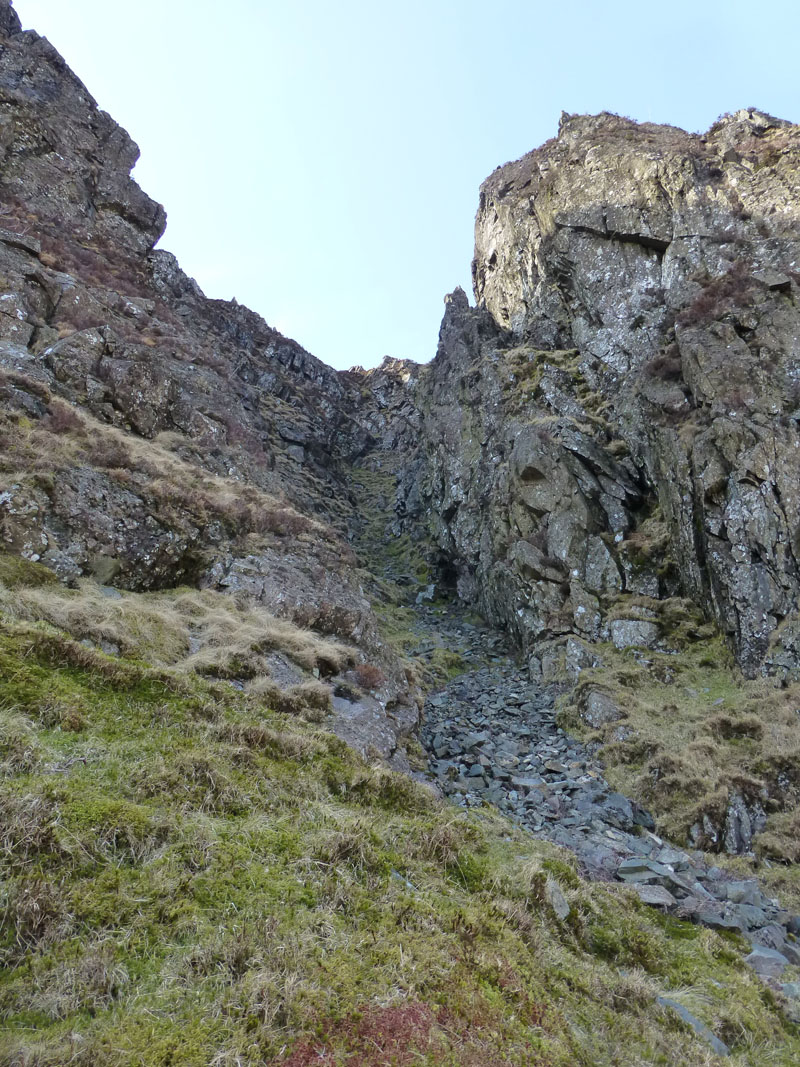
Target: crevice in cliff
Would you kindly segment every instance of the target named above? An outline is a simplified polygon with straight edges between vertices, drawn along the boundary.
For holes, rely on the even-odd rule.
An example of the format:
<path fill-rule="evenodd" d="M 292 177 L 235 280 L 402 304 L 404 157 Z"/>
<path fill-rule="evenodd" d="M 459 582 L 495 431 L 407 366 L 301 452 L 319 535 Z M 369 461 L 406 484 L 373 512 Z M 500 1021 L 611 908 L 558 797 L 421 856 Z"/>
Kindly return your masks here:
<path fill-rule="evenodd" d="M 655 251 L 661 259 L 672 242 L 672 238 L 668 240 L 645 234 L 612 230 L 602 230 L 583 224 L 572 224 L 556 221 L 555 226 L 559 229 L 566 229 L 576 233 L 581 233 L 600 238 L 607 241 L 617 241 L 624 244 L 635 244 L 645 249 Z"/>

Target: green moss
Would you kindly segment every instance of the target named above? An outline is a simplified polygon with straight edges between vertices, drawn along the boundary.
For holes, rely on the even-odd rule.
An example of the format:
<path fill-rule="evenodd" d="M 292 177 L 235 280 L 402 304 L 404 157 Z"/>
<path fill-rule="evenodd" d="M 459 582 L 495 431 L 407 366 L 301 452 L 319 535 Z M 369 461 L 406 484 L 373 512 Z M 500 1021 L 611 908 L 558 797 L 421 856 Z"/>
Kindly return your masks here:
<path fill-rule="evenodd" d="M 463 849 L 445 868 L 448 875 L 466 889 L 472 892 L 478 891 L 486 885 L 489 874 L 489 866 L 485 858 L 478 857 L 469 850 Z"/>
<path fill-rule="evenodd" d="M 60 827 L 70 837 L 80 840 L 86 849 L 91 849 L 93 853 L 131 851 L 134 855 L 149 846 L 154 846 L 166 837 L 167 829 L 154 815 L 153 810 L 95 788 L 79 780 L 65 787 L 49 791 L 49 796 L 58 806 Z"/>
<path fill-rule="evenodd" d="M 645 910 L 624 888 L 584 884 L 567 855 L 533 840 L 495 814 L 455 811 L 409 779 L 370 767 L 328 733 L 265 708 L 235 690 L 198 681 L 185 688 L 163 673 L 76 651 L 33 628 L 9 625 L 0 638 L 0 704 L 25 710 L 39 750 L 39 761 L 19 767 L 1 782 L 3 897 L 1 913 L 0 1059 L 49 1065 L 76 1064 L 205 1067 L 210 1063 L 277 1063 L 295 1051 L 297 1062 L 359 1063 L 372 1067 L 413 1054 L 417 1063 L 612 1067 L 623 1048 L 628 1061 L 705 1065 L 707 1052 L 699 1040 L 666 1017 L 653 1000 L 660 989 L 677 996 L 690 984 L 703 999 L 696 1013 L 735 1045 L 735 1064 L 796 1063 L 800 1041 L 742 964 L 740 946 Z M 573 919 L 561 925 L 537 894 L 541 874 L 556 878 L 569 896 Z M 57 704 L 81 715 L 81 731 L 65 730 L 47 711 Z"/>
<path fill-rule="evenodd" d="M 58 584 L 58 578 L 53 572 L 41 564 L 26 559 L 20 556 L 0 552 L 0 583 L 11 589 L 16 589 L 22 587 L 41 587 Z"/>
<path fill-rule="evenodd" d="M 429 666 L 433 679 L 437 682 L 445 682 L 455 677 L 465 670 L 465 663 L 459 653 L 450 650 L 437 648 L 433 650 L 430 657 Z"/>
<path fill-rule="evenodd" d="M 542 868 L 545 872 L 550 874 L 560 883 L 570 888 L 578 888 L 580 884 L 580 880 L 576 872 L 574 863 L 562 858 L 552 857 L 542 861 Z"/>
<path fill-rule="evenodd" d="M 406 653 L 419 643 L 419 635 L 414 628 L 416 620 L 413 610 L 409 607 L 386 600 L 373 604 L 374 611 L 379 623 L 382 638 L 402 655 Z"/>
<path fill-rule="evenodd" d="M 391 580 L 399 576 L 413 577 L 421 584 L 429 584 L 432 579 L 429 561 L 431 546 L 423 542 L 414 541 L 408 534 L 387 534 L 387 526 L 394 511 L 397 477 L 391 469 L 354 468 L 352 472 L 352 489 L 357 501 L 362 527 L 355 546 L 360 557 L 373 575 L 381 575 Z M 392 457 L 388 456 L 385 461 L 390 464 Z"/>

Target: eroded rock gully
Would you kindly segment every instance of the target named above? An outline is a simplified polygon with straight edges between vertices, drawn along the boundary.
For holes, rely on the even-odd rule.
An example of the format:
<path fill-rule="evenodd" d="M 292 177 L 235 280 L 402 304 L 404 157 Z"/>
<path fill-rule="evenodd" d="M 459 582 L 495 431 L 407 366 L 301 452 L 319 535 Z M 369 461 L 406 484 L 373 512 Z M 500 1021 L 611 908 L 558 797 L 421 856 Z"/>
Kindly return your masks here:
<path fill-rule="evenodd" d="M 596 746 L 581 744 L 557 725 L 555 703 L 561 686 L 532 684 L 528 670 L 511 656 L 502 638 L 474 617 L 467 618 L 456 604 L 417 609 L 418 644 L 413 651 L 423 658 L 438 646 L 460 655 L 466 669 L 427 697 L 419 736 L 429 757 L 427 779 L 456 805 L 468 808 L 492 803 L 525 829 L 576 854 L 582 874 L 592 880 L 619 881 L 632 886 L 644 902 L 679 917 L 716 929 L 741 932 L 752 944 L 748 962 L 765 980 L 775 981 L 793 1002 L 797 991 L 792 983 L 779 983 L 786 966 L 800 963 L 796 937 L 800 932 L 800 917 L 789 913 L 753 878 L 741 878 L 714 864 L 706 854 L 678 847 L 656 834 L 652 814 L 608 785 Z"/>
<path fill-rule="evenodd" d="M 435 359 L 427 366 L 389 359 L 378 370 L 337 373 L 237 303 L 208 300 L 168 252 L 156 249 L 166 215 L 129 177 L 139 151 L 42 36 L 22 30 L 8 0 L 0 0 L 0 386 L 3 459 L 0 503 L 4 551 L 46 565 L 65 585 L 87 580 L 139 594 L 191 585 L 258 606 L 346 645 L 382 684 L 368 700 L 337 698 L 335 726 L 351 745 L 407 770 L 403 741 L 419 722 L 420 690 L 378 617 L 381 602 L 445 587 L 488 620 L 496 655 L 429 698 L 422 728 L 436 778 L 462 804 L 494 802 L 527 827 L 575 850 L 590 875 L 631 880 L 654 902 L 716 925 L 745 929 L 761 952 L 792 951 L 790 919 L 750 881 L 739 883 L 653 836 L 647 814 L 606 786 L 596 752 L 568 739 L 555 724 L 553 694 L 614 651 L 647 666 L 649 653 L 677 657 L 720 632 L 748 678 L 765 675 L 788 686 L 800 677 L 800 434 L 800 128 L 750 108 L 723 117 L 704 136 L 607 115 L 562 117 L 557 138 L 490 175 L 480 191 L 473 270 L 476 307 L 460 289 L 448 296 Z M 483 659 L 490 631 L 421 611 L 419 640 Z M 795 741 L 774 769 L 785 811 L 800 795 L 800 755 Z M 728 796 L 739 826 L 734 852 L 748 848 L 761 799 Z M 589 726 L 615 726 L 612 697 L 599 689 L 580 708 Z M 503 641 L 523 656 L 519 664 L 504 658 Z M 387 578 L 402 590 L 384 598 Z"/>
<path fill-rule="evenodd" d="M 612 623 L 640 622 L 636 644 L 656 642 L 661 635 L 658 602 L 680 594 L 696 602 L 727 636 L 744 671 L 752 676 L 765 669 L 793 678 L 797 672 L 798 413 L 800 361 L 797 303 L 799 128 L 752 109 L 724 117 L 703 136 L 608 116 L 563 116 L 557 139 L 493 173 L 481 189 L 473 270 L 477 307 L 459 290 L 448 298 L 435 360 L 423 369 L 388 363 L 366 379 L 377 386 L 372 403 L 398 447 L 410 444 L 398 491 L 398 524 L 423 521 L 455 573 L 459 591 L 539 658 L 544 645 L 560 646 L 570 633 L 595 641 L 611 637 Z M 656 516 L 664 536 L 654 556 L 640 549 L 655 539 L 646 522 Z"/>

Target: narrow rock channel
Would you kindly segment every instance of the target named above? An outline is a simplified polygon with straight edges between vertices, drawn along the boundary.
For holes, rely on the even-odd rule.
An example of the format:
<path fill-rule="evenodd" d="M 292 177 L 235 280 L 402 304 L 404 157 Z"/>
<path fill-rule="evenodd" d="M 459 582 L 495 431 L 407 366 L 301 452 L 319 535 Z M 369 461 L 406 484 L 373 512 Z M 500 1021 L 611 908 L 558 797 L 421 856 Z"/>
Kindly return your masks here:
<path fill-rule="evenodd" d="M 438 635 L 422 641 L 417 651 L 423 656 L 436 645 L 456 651 L 469 667 L 427 698 L 420 739 L 429 756 L 429 778 L 457 805 L 468 808 L 492 804 L 535 836 L 544 838 L 576 853 L 583 876 L 591 880 L 620 881 L 632 886 L 644 902 L 668 913 L 715 929 L 737 931 L 747 938 L 753 948 L 747 962 L 768 982 L 778 982 L 787 964 L 800 964 L 800 952 L 787 936 L 800 934 L 800 919 L 781 908 L 779 901 L 766 897 L 756 879 L 737 879 L 709 861 L 706 855 L 677 847 L 657 835 L 652 815 L 608 785 L 595 749 L 568 736 L 556 723 L 557 686 L 538 688 L 508 654 L 500 637 L 451 607 L 447 609 L 420 609 L 420 632 Z M 800 990 L 785 982 L 780 987 L 796 1006 L 800 1019 Z"/>

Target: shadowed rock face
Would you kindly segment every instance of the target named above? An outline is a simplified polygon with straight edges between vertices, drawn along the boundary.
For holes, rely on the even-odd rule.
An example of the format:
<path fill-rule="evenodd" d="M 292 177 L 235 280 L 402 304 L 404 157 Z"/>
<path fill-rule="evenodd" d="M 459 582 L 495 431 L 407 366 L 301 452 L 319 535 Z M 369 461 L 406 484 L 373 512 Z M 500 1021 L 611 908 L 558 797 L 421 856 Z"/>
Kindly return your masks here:
<path fill-rule="evenodd" d="M 460 589 L 528 646 L 571 633 L 641 645 L 657 640 L 658 600 L 680 593 L 693 599 L 724 628 L 746 673 L 794 669 L 797 651 L 800 322 L 797 305 L 800 256 L 800 127 L 745 109 L 722 119 L 704 136 L 611 116 L 563 116 L 557 138 L 518 161 L 497 169 L 481 188 L 473 269 L 477 309 L 458 291 L 448 299 L 436 358 L 416 390 L 424 421 L 425 474 L 417 479 L 437 541 L 457 566 Z M 624 618 L 627 594 L 653 600 Z"/>
<path fill-rule="evenodd" d="M 0 30 L 6 37 L 21 32 L 21 25 L 18 17 L 8 3 L 3 3 L 0 7 Z"/>
<path fill-rule="evenodd" d="M 1 365 L 18 379 L 13 402 L 43 417 L 45 408 L 20 386 L 23 377 L 84 410 L 102 423 L 147 440 L 173 435 L 166 448 L 210 474 L 251 484 L 346 531 L 352 515 L 340 459 L 365 436 L 352 422 L 347 384 L 333 371 L 236 302 L 208 300 L 167 251 L 152 251 L 165 228 L 165 210 L 144 194 L 129 176 L 139 151 L 128 135 L 97 104 L 49 43 L 32 31 L 23 32 L 8 2 L 0 5 L 0 125 L 0 319 Z M 68 534 L 62 517 L 49 525 L 47 549 L 63 553 Z M 48 502 L 38 498 L 36 526 L 47 520 Z M 145 574 L 130 574 L 131 587 L 147 586 Z M 108 486 L 91 490 L 109 503 Z M 13 542 L 26 541 L 25 531 L 16 531 Z M 137 522 L 135 514 L 126 518 L 127 529 Z M 64 480 L 74 487 L 77 479 L 72 473 Z M 15 523 L 24 525 L 20 505 Z"/>
<path fill-rule="evenodd" d="M 0 54 L 0 90 L 4 114 L 0 135 L 0 150 L 5 198 L 19 197 L 29 212 L 63 222 L 83 222 L 98 237 L 145 253 L 153 247 L 162 234 L 167 220 L 164 209 L 144 194 L 129 175 L 140 154 L 137 146 L 109 115 L 99 110 L 85 87 L 71 71 L 51 44 L 31 30 L 23 34 L 17 16 L 6 3 L 0 11 L 0 31 L 9 36 Z"/>

